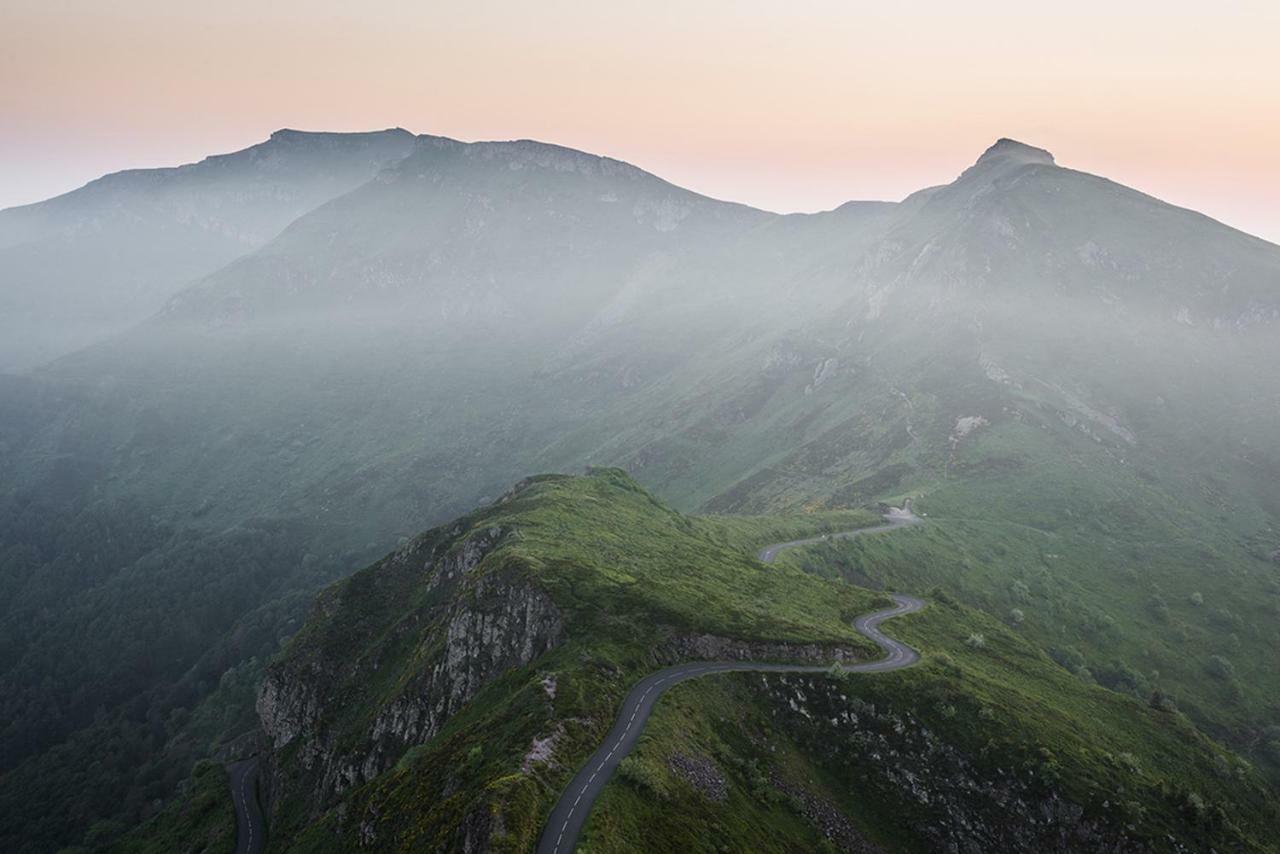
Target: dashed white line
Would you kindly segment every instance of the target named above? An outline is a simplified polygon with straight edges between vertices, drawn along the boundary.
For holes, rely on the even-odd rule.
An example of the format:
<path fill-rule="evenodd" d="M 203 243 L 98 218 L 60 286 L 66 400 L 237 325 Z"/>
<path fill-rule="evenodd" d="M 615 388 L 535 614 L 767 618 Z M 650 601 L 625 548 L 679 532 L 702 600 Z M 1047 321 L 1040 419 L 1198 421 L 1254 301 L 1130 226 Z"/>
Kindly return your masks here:
<path fill-rule="evenodd" d="M 707 672 L 724 672 L 755 669 L 784 672 L 791 670 L 802 672 L 824 670 L 817 666 L 753 665 L 749 662 L 735 664 L 715 664 L 696 667 L 676 673 L 667 673 L 646 686 L 633 706 L 626 725 L 616 742 L 579 790 L 561 827 L 551 854 L 559 854 L 565 834 L 577 807 L 590 790 L 595 779 L 628 737 L 637 715 L 643 708 L 648 696 L 659 686 L 669 681 L 674 684 Z M 920 605 L 911 601 L 903 601 L 895 609 L 855 621 L 854 628 L 882 647 L 889 654 L 881 660 L 850 666 L 848 670 L 864 672 L 894 669 L 905 660 L 914 660 L 911 650 L 885 636 L 876 629 L 879 623 L 891 617 L 916 610 Z M 591 809 L 589 802 L 583 816 Z"/>

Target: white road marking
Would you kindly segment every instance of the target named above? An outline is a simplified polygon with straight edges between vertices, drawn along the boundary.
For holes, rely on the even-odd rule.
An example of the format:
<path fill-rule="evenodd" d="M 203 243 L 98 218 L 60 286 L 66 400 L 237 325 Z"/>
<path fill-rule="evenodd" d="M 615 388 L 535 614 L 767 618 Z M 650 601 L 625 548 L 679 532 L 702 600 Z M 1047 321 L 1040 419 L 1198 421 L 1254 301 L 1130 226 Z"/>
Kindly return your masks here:
<path fill-rule="evenodd" d="M 665 674 L 647 685 L 632 707 L 627 724 L 619 738 L 580 789 L 563 822 L 551 854 L 559 854 L 567 828 L 577 807 L 590 790 L 596 777 L 622 745 L 650 693 L 659 686 L 669 681 L 674 684 L 707 672 L 751 671 L 778 672 L 823 672 L 827 667 L 812 665 L 754 665 L 750 662 L 704 664 L 685 670 Z M 857 672 L 880 672 L 908 665 L 918 660 L 919 656 L 908 647 L 883 635 L 877 628 L 880 623 L 897 615 L 917 611 L 924 602 L 895 595 L 896 608 L 857 618 L 853 624 L 854 629 L 876 643 L 886 653 L 886 657 L 874 662 L 866 662 L 845 668 Z M 887 525 L 832 537 L 851 538 L 861 533 L 871 533 L 905 526 L 914 523 L 898 521 Z M 773 547 L 761 553 L 761 559 L 768 563 L 780 548 L 820 541 L 810 541 L 798 541 Z M 589 802 L 583 816 L 591 809 Z M 641 718 L 641 729 L 645 721 Z"/>

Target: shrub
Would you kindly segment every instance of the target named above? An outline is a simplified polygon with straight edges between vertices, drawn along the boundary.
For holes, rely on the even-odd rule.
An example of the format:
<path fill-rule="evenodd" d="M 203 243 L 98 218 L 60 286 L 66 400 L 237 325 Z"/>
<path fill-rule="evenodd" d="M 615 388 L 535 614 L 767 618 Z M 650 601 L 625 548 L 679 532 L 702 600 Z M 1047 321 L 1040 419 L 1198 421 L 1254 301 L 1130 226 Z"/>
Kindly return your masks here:
<path fill-rule="evenodd" d="M 1169 609 L 1167 603 L 1161 595 L 1157 593 L 1151 596 L 1147 603 L 1147 609 L 1155 618 L 1161 622 L 1167 622 L 1169 619 Z"/>
<path fill-rule="evenodd" d="M 1012 625 L 1017 626 L 1021 625 L 1025 619 L 1025 614 L 1020 608 L 1013 608 L 1009 613 L 1009 620 Z"/>
<path fill-rule="evenodd" d="M 1208 813 L 1208 808 L 1206 803 L 1202 797 L 1197 793 L 1189 791 L 1183 801 L 1182 810 L 1189 820 L 1197 824 L 1203 822 Z"/>
<path fill-rule="evenodd" d="M 929 598 L 938 603 L 949 606 L 954 606 L 958 604 L 954 597 L 950 595 L 947 591 L 940 587 L 935 586 L 930 589 L 928 594 Z"/>
<path fill-rule="evenodd" d="M 1201 607 L 1204 603 L 1204 598 L 1201 592 L 1193 592 L 1189 598 L 1191 604 L 1196 607 Z"/>
<path fill-rule="evenodd" d="M 1210 657 L 1207 665 L 1207 669 L 1210 674 L 1216 678 L 1224 680 L 1228 680 L 1234 677 L 1234 666 L 1228 659 L 1220 655 L 1214 655 Z"/>
<path fill-rule="evenodd" d="M 1214 755 L 1214 773 L 1221 778 L 1226 779 L 1232 776 L 1232 767 L 1230 762 L 1220 754 Z"/>
<path fill-rule="evenodd" d="M 1085 666 L 1086 660 L 1083 654 L 1076 648 L 1072 646 L 1061 648 L 1051 648 L 1049 654 L 1053 660 L 1066 669 L 1073 672 L 1079 668 Z"/>
<path fill-rule="evenodd" d="M 1117 765 L 1134 774 L 1140 773 L 1141 769 L 1139 761 L 1135 755 L 1129 752 L 1121 752 L 1115 757 Z"/>
<path fill-rule="evenodd" d="M 939 668 L 949 677 L 953 679 L 958 679 L 962 677 L 963 671 L 953 658 L 945 652 L 932 654 L 929 658 L 931 663 Z"/>
<path fill-rule="evenodd" d="M 1211 612 L 1210 617 L 1215 624 L 1237 631 L 1243 628 L 1243 621 L 1241 617 L 1228 609 L 1224 608 L 1220 608 Z"/>
<path fill-rule="evenodd" d="M 624 780 L 641 789 L 647 790 L 662 800 L 667 796 L 667 781 L 657 772 L 635 756 L 628 756 L 622 760 L 618 768 L 619 777 Z"/>
<path fill-rule="evenodd" d="M 1148 702 L 1150 707 L 1156 710 L 1164 712 L 1172 712 L 1176 711 L 1176 705 L 1173 700 L 1160 689 L 1156 688 L 1152 692 Z"/>
<path fill-rule="evenodd" d="M 969 648 L 980 650 L 986 648 L 986 642 L 983 634 L 975 632 L 970 634 L 965 643 Z"/>

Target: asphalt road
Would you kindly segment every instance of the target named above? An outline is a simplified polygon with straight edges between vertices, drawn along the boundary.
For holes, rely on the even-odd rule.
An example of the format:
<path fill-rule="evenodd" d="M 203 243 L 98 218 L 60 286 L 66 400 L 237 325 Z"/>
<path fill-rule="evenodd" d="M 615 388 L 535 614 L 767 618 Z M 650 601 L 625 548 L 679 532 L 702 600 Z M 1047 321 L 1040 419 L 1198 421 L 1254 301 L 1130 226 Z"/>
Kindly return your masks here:
<path fill-rule="evenodd" d="M 731 672 L 776 672 L 799 673 L 828 672 L 830 665 L 795 665 L 748 662 L 694 662 L 669 667 L 642 678 L 629 692 L 613 725 L 602 744 L 572 780 L 550 814 L 537 847 L 538 854 L 566 854 L 573 851 L 592 805 L 620 763 L 636 742 L 658 698 L 673 685 L 709 674 Z M 919 660 L 919 654 L 910 647 L 883 634 L 878 627 L 885 620 L 924 608 L 923 600 L 900 594 L 892 594 L 896 607 L 858 617 L 853 624 L 855 630 L 877 643 L 886 655 L 877 661 L 842 666 L 846 672 L 884 672 L 908 667 Z M 886 515 L 886 524 L 844 533 L 774 545 L 760 551 L 760 560 L 770 563 L 779 551 L 833 538 L 846 538 L 890 530 L 920 522 L 907 507 Z"/>
<path fill-rule="evenodd" d="M 923 521 L 911 511 L 911 500 L 907 498 L 903 508 L 892 508 L 883 516 L 884 524 L 875 526 L 770 545 L 760 551 L 758 558 L 761 562 L 771 563 L 781 551 L 789 549 L 833 540 L 850 539 L 865 535 L 890 531 L 903 527 L 918 524 Z"/>
<path fill-rule="evenodd" d="M 232 797 L 234 802 L 237 824 L 237 842 L 235 850 L 236 854 L 260 854 L 264 849 L 266 836 L 263 818 L 256 794 L 256 786 L 258 771 L 258 759 L 256 757 L 229 764 L 228 769 Z"/>
<path fill-rule="evenodd" d="M 549 817 L 538 845 L 538 854 L 567 854 L 573 850 L 592 804 L 639 736 L 657 699 L 670 687 L 681 682 L 714 673 L 737 672 L 828 672 L 829 665 L 795 665 L 747 662 L 695 662 L 665 668 L 641 679 L 627 695 L 618 717 L 605 740 L 571 782 Z M 227 765 L 237 822 L 237 842 L 235 854 L 261 854 L 266 843 L 265 825 L 256 794 L 258 761 L 256 757 Z M 918 661 L 919 656 L 913 649 L 881 633 L 878 627 L 883 620 L 922 609 L 925 602 L 910 596 L 892 594 L 896 607 L 859 617 L 853 623 L 855 630 L 877 643 L 887 655 L 876 661 L 843 666 L 847 672 L 880 672 L 904 668 Z M 886 513 L 884 525 L 772 545 L 760 551 L 759 560 L 770 563 L 780 551 L 833 539 L 844 539 L 891 530 L 922 521 L 911 512 L 909 500 L 904 508 Z"/>

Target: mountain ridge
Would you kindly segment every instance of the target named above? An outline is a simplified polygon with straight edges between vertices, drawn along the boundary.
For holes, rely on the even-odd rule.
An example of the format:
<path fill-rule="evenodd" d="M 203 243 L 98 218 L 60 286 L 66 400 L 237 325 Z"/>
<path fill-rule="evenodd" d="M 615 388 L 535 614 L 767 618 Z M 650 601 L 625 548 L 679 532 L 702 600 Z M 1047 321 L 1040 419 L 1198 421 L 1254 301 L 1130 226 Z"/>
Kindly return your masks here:
<path fill-rule="evenodd" d="M 1098 681 L 1111 701 L 1171 696 L 1198 728 L 1280 778 L 1268 748 L 1279 678 L 1268 668 L 1280 510 L 1277 377 L 1257 368 L 1279 360 L 1280 251 L 1096 177 L 1043 162 L 993 164 L 900 203 L 853 203 L 823 214 L 780 216 L 693 195 L 629 165 L 538 143 L 475 144 L 414 136 L 408 157 L 323 198 L 261 245 L 206 273 L 178 282 L 177 311 L 135 324 L 0 385 L 0 711 L 0 847 L 23 838 L 57 849 L 101 817 L 143 815 L 178 784 L 193 762 L 241 732 L 263 664 L 298 627 L 311 594 L 432 525 L 465 515 L 529 472 L 620 466 L 677 510 L 800 516 L 913 497 L 932 520 L 926 532 L 815 557 L 812 572 L 918 592 L 937 586 L 1062 669 L 1045 680 Z M 84 791 L 71 784 L 101 742 L 118 758 Z M 84 820 L 68 831 L 54 820 L 73 802 Z M 129 277 L 103 261 L 98 291 Z M 155 757 L 144 778 L 128 756 Z"/>

